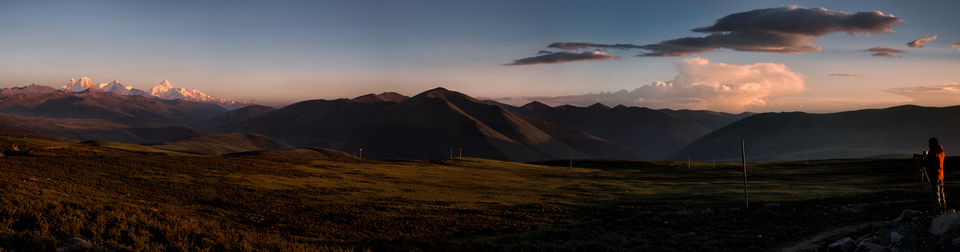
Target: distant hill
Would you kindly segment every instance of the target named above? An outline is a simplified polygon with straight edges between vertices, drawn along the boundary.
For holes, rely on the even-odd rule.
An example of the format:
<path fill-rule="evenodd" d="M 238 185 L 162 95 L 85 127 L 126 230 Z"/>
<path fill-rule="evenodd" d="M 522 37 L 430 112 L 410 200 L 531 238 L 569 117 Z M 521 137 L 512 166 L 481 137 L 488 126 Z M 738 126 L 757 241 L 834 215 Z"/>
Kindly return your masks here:
<path fill-rule="evenodd" d="M 494 103 L 514 113 L 546 121 L 562 124 L 604 139 L 631 146 L 657 155 L 656 159 L 665 158 L 690 143 L 712 131 L 733 122 L 749 116 L 751 113 L 732 114 L 708 111 L 672 110 L 654 110 L 646 108 L 619 106 L 612 108 L 598 103 L 588 107 L 579 107 L 568 105 L 554 107 L 538 102 L 532 102 L 521 107 L 516 107 L 500 103 Z"/>
<path fill-rule="evenodd" d="M 767 113 L 754 115 L 728 125 L 701 138 L 671 155 L 670 159 L 708 161 L 714 158 L 718 160 L 741 160 L 740 140 L 744 141 L 748 161 L 798 160 L 813 159 L 854 158 L 882 156 L 907 156 L 927 150 L 927 140 L 931 137 L 937 137 L 949 155 L 956 155 L 960 148 L 960 106 L 937 108 L 908 105 L 882 109 L 873 109 L 825 114 L 812 114 L 800 112 L 784 113 Z"/>
<path fill-rule="evenodd" d="M 124 118 L 112 120 L 98 119 L 58 119 L 33 117 L 5 114 L 0 114 L 0 126 L 18 128 L 45 133 L 82 141 L 101 140 L 128 143 L 147 143 L 171 141 L 200 133 L 188 126 L 172 126 L 168 123 L 145 120 L 137 118 Z"/>
<path fill-rule="evenodd" d="M 387 102 L 399 103 L 409 99 L 409 97 L 393 92 L 386 92 L 379 94 L 370 94 L 357 97 L 350 100 L 356 102 L 370 104 L 370 103 Z"/>
<path fill-rule="evenodd" d="M 0 89 L 0 98 L 5 98 L 3 97 L 25 94 L 48 94 L 53 93 L 57 91 L 55 88 L 33 84 L 22 87 L 4 88 Z"/>
<path fill-rule="evenodd" d="M 234 110 L 228 111 L 224 113 L 211 118 L 208 122 L 219 123 L 239 120 L 259 115 L 276 110 L 275 108 L 266 106 L 258 105 L 250 105 L 245 107 Z"/>
<path fill-rule="evenodd" d="M 262 135 L 249 133 L 232 133 L 228 134 L 213 134 L 192 136 L 170 142 L 150 144 L 145 145 L 157 149 L 188 153 L 210 155 L 218 155 L 231 153 L 255 151 L 268 150 L 290 150 L 295 148 L 287 144 Z"/>
<path fill-rule="evenodd" d="M 202 122 L 227 111 L 227 110 L 215 104 L 204 103 L 181 100 L 165 100 L 136 95 L 132 96 L 90 90 L 77 93 L 69 92 L 58 92 L 46 94 L 25 94 L 9 96 L 0 99 L 0 113 L 12 114 L 36 117 L 67 119 L 112 119 L 137 117 L 158 120 L 178 124 L 188 124 Z"/>
<path fill-rule="evenodd" d="M 529 161 L 550 159 L 587 158 L 653 159 L 658 156 L 632 147 L 599 138 L 569 127 L 512 113 L 498 106 L 490 105 L 463 94 L 439 88 L 406 99 L 393 95 L 386 99 L 371 96 L 359 97 L 354 100 L 316 100 L 300 102 L 271 112 L 234 122 L 219 124 L 204 124 L 198 128 L 206 133 L 251 132 L 266 135 L 297 146 L 317 146 L 354 152 L 363 149 L 364 157 L 413 158 L 449 156 L 451 149 L 463 149 L 466 156 L 518 161 Z"/>

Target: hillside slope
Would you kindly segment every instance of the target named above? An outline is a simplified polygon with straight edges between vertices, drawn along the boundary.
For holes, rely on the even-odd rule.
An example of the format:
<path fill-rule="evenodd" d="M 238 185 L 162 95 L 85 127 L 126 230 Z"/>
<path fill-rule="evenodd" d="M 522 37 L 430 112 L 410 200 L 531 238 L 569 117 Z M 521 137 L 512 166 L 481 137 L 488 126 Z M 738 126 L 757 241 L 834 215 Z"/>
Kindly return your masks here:
<path fill-rule="evenodd" d="M 153 121 L 138 120 L 138 118 L 124 118 L 111 120 L 99 119 L 58 119 L 23 116 L 7 114 L 0 114 L 0 126 L 19 128 L 55 135 L 82 141 L 101 140 L 135 144 L 171 141 L 200 133 L 188 126 L 171 126 L 165 123 Z"/>
<path fill-rule="evenodd" d="M 197 135 L 169 142 L 152 144 L 145 145 L 157 149 L 196 154 L 211 155 L 218 155 L 232 153 L 267 150 L 289 150 L 294 149 L 294 147 L 262 135 L 249 133 L 233 133 L 229 134 Z"/>
<path fill-rule="evenodd" d="M 554 107 L 538 102 L 532 102 L 520 107 L 515 107 L 500 103 L 494 103 L 514 113 L 542 120 L 557 123 L 577 129 L 598 137 L 615 142 L 628 145 L 657 155 L 658 160 L 666 157 L 699 138 L 716 129 L 750 115 L 749 113 L 735 114 L 722 113 L 709 111 L 671 110 L 654 110 L 646 108 L 619 106 L 612 108 L 598 103 L 588 107 L 579 107 L 568 105 Z"/>
<path fill-rule="evenodd" d="M 825 114 L 811 114 L 799 112 L 785 113 L 767 113 L 754 115 L 736 122 L 709 134 L 671 155 L 671 159 L 684 160 L 688 157 L 693 160 L 710 161 L 715 155 L 716 160 L 736 160 L 741 158 L 740 141 L 744 141 L 748 161 L 852 158 L 891 155 L 907 156 L 927 150 L 927 140 L 931 137 L 937 137 L 949 156 L 960 147 L 960 106 L 938 108 L 908 105 L 882 109 L 873 109 Z"/>

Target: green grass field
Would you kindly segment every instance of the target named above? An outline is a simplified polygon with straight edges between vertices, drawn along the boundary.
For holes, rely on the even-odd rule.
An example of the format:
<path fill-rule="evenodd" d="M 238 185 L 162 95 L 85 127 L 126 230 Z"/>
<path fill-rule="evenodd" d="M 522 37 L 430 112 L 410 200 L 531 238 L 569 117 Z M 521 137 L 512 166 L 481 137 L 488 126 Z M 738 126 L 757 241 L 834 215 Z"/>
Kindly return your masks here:
<path fill-rule="evenodd" d="M 478 159 L 382 160 L 378 159 L 344 160 L 256 157 L 190 156 L 124 145 L 71 143 L 67 156 L 0 156 L 0 248 L 19 251 L 48 251 L 67 238 L 76 236 L 89 240 L 101 251 L 428 251 L 470 250 L 545 251 L 579 250 L 616 251 L 770 251 L 826 229 L 853 223 L 895 218 L 903 208 L 925 207 L 911 193 L 916 173 L 915 160 L 901 159 L 836 160 L 747 164 L 750 209 L 743 209 L 743 168 L 740 163 L 592 160 L 561 161 L 526 164 Z M 947 191 L 960 185 L 950 178 L 960 174 L 953 166 L 947 167 Z M 868 211 L 867 215 L 838 210 L 853 205 L 863 205 Z M 763 209 L 762 203 L 781 202 L 780 209 Z M 960 159 L 948 157 L 947 164 L 960 163 Z"/>

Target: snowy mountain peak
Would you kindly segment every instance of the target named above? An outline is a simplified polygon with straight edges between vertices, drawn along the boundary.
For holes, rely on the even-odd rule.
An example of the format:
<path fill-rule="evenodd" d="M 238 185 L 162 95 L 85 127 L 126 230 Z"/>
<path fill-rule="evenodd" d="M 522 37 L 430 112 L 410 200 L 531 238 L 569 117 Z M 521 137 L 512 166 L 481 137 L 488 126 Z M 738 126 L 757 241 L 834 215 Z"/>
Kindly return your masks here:
<path fill-rule="evenodd" d="M 92 83 L 90 79 L 84 76 L 79 79 L 79 81 L 71 78 L 67 85 L 63 86 L 61 89 L 66 90 L 64 91 L 81 92 L 90 89 L 94 90 L 98 90 L 98 87 Z"/>
<path fill-rule="evenodd" d="M 116 80 L 113 81 L 109 83 L 101 83 L 96 87 L 101 90 L 108 91 L 112 89 L 117 86 L 123 86 Z"/>
<path fill-rule="evenodd" d="M 168 80 L 164 80 L 164 81 L 158 84 L 151 89 L 149 93 L 152 96 L 160 96 L 165 93 L 169 92 L 169 91 L 174 89 L 174 87 L 170 84 Z"/>

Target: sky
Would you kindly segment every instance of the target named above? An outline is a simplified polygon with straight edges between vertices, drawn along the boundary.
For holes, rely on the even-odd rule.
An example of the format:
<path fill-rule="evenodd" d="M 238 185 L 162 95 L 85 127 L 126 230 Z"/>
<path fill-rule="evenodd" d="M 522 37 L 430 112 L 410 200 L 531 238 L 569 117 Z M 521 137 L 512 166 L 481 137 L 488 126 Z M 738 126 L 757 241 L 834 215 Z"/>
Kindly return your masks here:
<path fill-rule="evenodd" d="M 222 98 L 251 100 L 259 104 L 280 106 L 304 100 L 351 98 L 371 93 L 394 92 L 409 96 L 438 87 L 518 106 L 536 100 L 551 105 L 624 105 L 664 109 L 700 109 L 736 113 L 794 111 L 822 113 L 913 104 L 924 106 L 960 106 L 960 0 L 881 1 L 385 1 L 30 1 L 0 0 L 0 88 L 35 84 L 59 87 L 84 75 L 99 84 L 113 81 L 146 90 L 166 79 L 175 87 L 194 89 Z"/>

